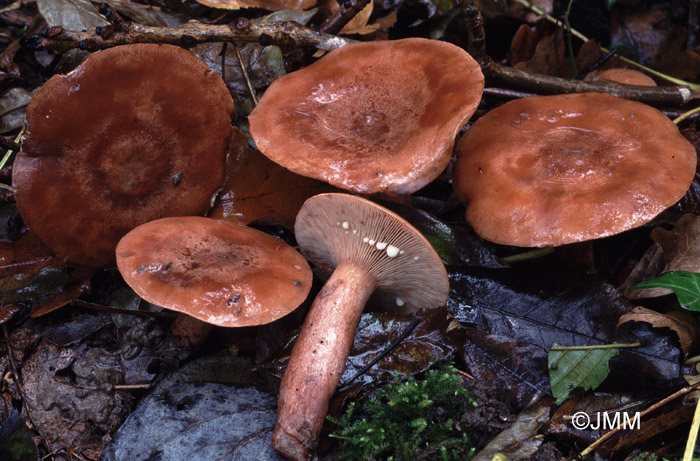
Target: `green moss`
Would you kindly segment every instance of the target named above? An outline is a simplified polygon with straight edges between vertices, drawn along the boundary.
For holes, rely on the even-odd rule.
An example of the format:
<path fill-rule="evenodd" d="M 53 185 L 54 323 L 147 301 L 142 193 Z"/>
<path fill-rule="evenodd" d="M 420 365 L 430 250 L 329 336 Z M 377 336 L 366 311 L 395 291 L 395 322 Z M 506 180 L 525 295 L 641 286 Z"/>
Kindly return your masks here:
<path fill-rule="evenodd" d="M 428 371 L 422 381 L 411 377 L 402 382 L 397 376 L 394 382 L 377 390 L 374 397 L 363 402 L 359 405 L 351 404 L 341 419 L 329 418 L 342 428 L 330 436 L 340 440 L 346 450 L 341 458 L 356 460 L 380 459 L 393 461 L 432 460 L 446 461 L 470 459 L 474 451 L 466 433 L 461 430 L 458 423 L 465 404 L 477 405 L 475 401 L 459 383 L 461 379 L 454 367 L 448 365 L 438 369 Z"/>

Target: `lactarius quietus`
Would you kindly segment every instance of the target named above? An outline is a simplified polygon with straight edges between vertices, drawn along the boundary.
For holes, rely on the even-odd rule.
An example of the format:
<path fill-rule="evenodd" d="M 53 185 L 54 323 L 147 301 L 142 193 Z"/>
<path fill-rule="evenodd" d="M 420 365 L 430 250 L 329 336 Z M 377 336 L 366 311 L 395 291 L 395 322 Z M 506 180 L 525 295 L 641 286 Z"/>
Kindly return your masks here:
<path fill-rule="evenodd" d="M 18 190 L 15 197 L 23 220 L 40 241 L 56 255 L 75 265 L 97 267 L 114 266 L 114 250 L 120 238 L 137 225 L 165 216 L 202 214 L 208 210 L 214 195 L 222 185 L 234 103 L 223 80 L 189 52 L 173 45 L 137 44 L 116 47 L 95 53 L 68 75 L 53 75 L 27 106 L 26 134 L 13 166 L 13 184 Z"/>
<path fill-rule="evenodd" d="M 676 126 L 663 114 L 650 106 L 604 94 L 589 93 L 530 97 L 509 102 L 489 112 L 474 123 L 458 143 L 453 183 L 458 197 L 467 202 L 466 217 L 477 233 L 487 240 L 508 245 L 535 247 L 554 246 L 606 237 L 643 225 L 680 199 L 693 181 L 697 162 L 695 149 L 679 132 Z"/>
<path fill-rule="evenodd" d="M 156 220 L 137 227 L 122 238 L 117 247 L 116 254 L 118 267 L 125 280 L 139 296 L 156 305 L 187 314 L 209 324 L 228 327 L 252 326 L 269 323 L 289 313 L 305 300 L 311 287 L 312 275 L 306 260 L 289 245 L 263 232 L 247 227 L 203 217 L 174 217 Z"/>
<path fill-rule="evenodd" d="M 394 195 L 409 194 L 427 185 L 445 169 L 450 160 L 456 135 L 473 114 L 480 102 L 484 86 L 484 77 L 478 64 L 466 51 L 450 43 L 419 38 L 391 41 L 379 41 L 351 44 L 332 51 L 308 67 L 281 77 L 270 86 L 249 118 L 251 134 L 261 152 L 275 162 L 298 174 L 322 180 L 340 188 L 364 194 L 383 193 Z"/>
<path fill-rule="evenodd" d="M 278 418 L 272 439 L 273 448 L 293 460 L 306 460 L 313 454 L 329 403 L 342 374 L 365 303 L 373 293 L 392 305 L 411 310 L 441 306 L 447 301 L 449 285 L 446 271 L 439 257 L 427 240 L 401 217 L 363 198 L 342 194 L 323 194 L 307 199 L 296 218 L 295 231 L 300 250 L 309 261 L 336 268 L 313 303 L 293 349 L 280 386 Z"/>

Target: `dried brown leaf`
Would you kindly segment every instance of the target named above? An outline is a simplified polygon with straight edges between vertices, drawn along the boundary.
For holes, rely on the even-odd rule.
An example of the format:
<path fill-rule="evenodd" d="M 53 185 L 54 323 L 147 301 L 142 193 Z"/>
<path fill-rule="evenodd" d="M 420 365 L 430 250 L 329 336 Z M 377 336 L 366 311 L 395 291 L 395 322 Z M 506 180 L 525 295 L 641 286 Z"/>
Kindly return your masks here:
<path fill-rule="evenodd" d="M 295 174 L 273 162 L 256 150 L 250 148 L 246 137 L 241 131 L 234 128 L 227 169 L 227 180 L 221 195 L 220 203 L 210 212 L 210 217 L 227 220 L 245 225 L 253 221 L 265 218 L 271 223 L 290 225 L 294 220 L 299 209 L 307 198 L 320 193 L 335 191 L 336 189 L 320 181 Z"/>
<path fill-rule="evenodd" d="M 686 354 L 694 348 L 697 342 L 698 336 L 698 325 L 694 317 L 690 313 L 683 311 L 674 311 L 664 314 L 639 306 L 637 306 L 631 311 L 622 315 L 618 322 L 618 326 L 626 322 L 645 322 L 650 324 L 656 328 L 669 328 L 678 336 L 682 350 Z"/>
<path fill-rule="evenodd" d="M 669 295 L 672 291 L 662 288 L 657 288 L 641 290 L 634 290 L 633 287 L 640 282 L 655 278 L 665 273 L 677 271 L 684 271 L 700 273 L 700 217 L 692 214 L 685 214 L 677 222 L 673 230 L 667 230 L 661 227 L 654 228 L 651 233 L 651 237 L 656 243 L 648 249 L 621 288 L 629 299 L 634 299 L 655 297 Z"/>

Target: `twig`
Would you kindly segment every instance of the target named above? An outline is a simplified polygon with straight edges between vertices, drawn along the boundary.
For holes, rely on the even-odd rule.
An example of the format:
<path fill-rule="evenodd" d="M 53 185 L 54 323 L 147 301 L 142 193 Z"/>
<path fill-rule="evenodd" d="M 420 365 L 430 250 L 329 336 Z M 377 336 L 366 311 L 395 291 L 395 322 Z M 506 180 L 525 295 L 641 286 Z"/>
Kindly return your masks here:
<path fill-rule="evenodd" d="M 71 302 L 72 305 L 96 311 L 107 312 L 111 314 L 120 314 L 137 316 L 149 318 L 156 318 L 171 319 L 176 317 L 178 313 L 172 312 L 159 312 L 143 311 L 119 308 L 88 302 L 78 299 L 76 299 Z"/>
<path fill-rule="evenodd" d="M 551 346 L 549 350 L 552 351 L 563 351 L 586 350 L 604 350 L 608 349 L 631 348 L 641 347 L 641 342 L 636 342 L 634 343 L 619 343 L 596 345 L 570 346 Z"/>
<path fill-rule="evenodd" d="M 635 100 L 654 105 L 682 105 L 692 100 L 700 98 L 700 94 L 685 87 L 677 86 L 646 87 L 627 85 L 601 81 L 593 82 L 588 82 L 530 73 L 501 65 L 493 62 L 491 67 L 483 72 L 486 77 L 505 85 L 515 87 L 540 94 L 573 93 L 594 92 L 605 93 L 631 100 Z"/>
<path fill-rule="evenodd" d="M 290 21 L 270 23 L 252 23 L 247 20 L 240 20 L 228 25 L 211 25 L 193 21 L 174 27 L 147 26 L 132 22 L 123 22 L 121 29 L 108 34 L 100 28 L 101 36 L 95 28 L 80 32 L 66 30 L 60 27 L 52 27 L 28 38 L 27 47 L 60 53 L 76 48 L 95 51 L 121 45 L 137 43 L 162 43 L 188 47 L 192 47 L 200 43 L 215 42 L 226 42 L 238 44 L 258 42 L 264 45 L 274 44 L 286 49 L 294 49 L 301 46 L 310 46 L 327 51 L 344 46 L 353 41 L 317 31 Z"/>
<path fill-rule="evenodd" d="M 700 427 L 700 400 L 696 403 L 696 407 L 685 449 L 683 459 L 683 461 L 692 461 L 696 442 L 698 434 L 698 430 Z"/>
<path fill-rule="evenodd" d="M 0 147 L 8 150 L 9 151 L 13 151 L 17 152 L 22 148 L 17 142 L 22 133 L 19 134 L 14 141 L 4 136 L 0 136 Z"/>
<path fill-rule="evenodd" d="M 50 450 L 50 446 L 47 439 L 42 432 L 38 425 L 34 422 L 24 388 L 14 358 L 14 353 L 12 347 L 10 338 L 5 324 L 2 325 L 4 338 L 6 343 L 7 353 L 8 359 L 18 391 L 20 395 L 27 414 L 27 417 L 33 428 L 39 435 L 41 441 L 45 446 L 47 450 Z"/>
<path fill-rule="evenodd" d="M 693 109 L 684 113 L 680 116 L 674 119 L 673 123 L 677 125 L 679 124 L 683 121 L 689 118 L 698 113 L 700 113 L 700 107 L 697 107 Z"/>
<path fill-rule="evenodd" d="M 652 405 L 648 408 L 639 413 L 641 419 L 643 417 L 675 399 L 693 391 L 700 387 L 700 381 L 690 386 L 683 388 L 671 395 Z M 584 457 L 591 453 L 599 446 L 618 432 L 624 427 L 625 423 L 622 423 L 599 438 L 580 453 L 580 457 Z"/>
<path fill-rule="evenodd" d="M 344 387 L 366 372 L 377 363 L 391 352 L 421 323 L 422 319 L 418 316 L 414 316 L 409 324 L 395 340 L 390 344 L 376 357 L 361 369 L 354 375 L 352 377 L 341 383 L 339 387 Z"/>
<path fill-rule="evenodd" d="M 239 48 L 234 44 L 234 48 L 241 70 L 250 93 L 253 101 L 257 107 L 258 101 L 255 92 L 252 85 L 242 57 Z"/>
<path fill-rule="evenodd" d="M 473 0 L 459 0 L 459 3 L 464 13 L 468 27 L 469 42 L 468 49 L 469 54 L 476 60 L 484 71 L 491 67 L 491 58 L 486 54 L 485 47 L 485 34 L 483 18 L 478 8 Z"/>

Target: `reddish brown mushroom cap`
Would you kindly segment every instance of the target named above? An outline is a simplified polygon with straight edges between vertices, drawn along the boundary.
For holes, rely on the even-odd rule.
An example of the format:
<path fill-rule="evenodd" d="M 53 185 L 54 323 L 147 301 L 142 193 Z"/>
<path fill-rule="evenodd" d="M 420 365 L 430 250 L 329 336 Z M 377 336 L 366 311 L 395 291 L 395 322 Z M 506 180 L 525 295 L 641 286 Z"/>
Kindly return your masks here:
<path fill-rule="evenodd" d="M 640 103 L 602 94 L 575 94 L 526 98 L 510 102 L 493 110 L 474 123 L 458 144 L 453 186 L 461 199 L 467 202 L 466 218 L 481 236 L 493 242 L 519 246 L 552 246 L 610 236 L 644 224 L 681 198 L 693 180 L 696 166 L 696 151 L 668 118 L 655 109 Z"/>
<path fill-rule="evenodd" d="M 589 74 L 585 79 L 594 81 L 604 79 L 615 82 L 629 85 L 646 86 L 657 86 L 655 81 L 650 77 L 643 73 L 632 69 L 620 68 L 612 68 Z"/>
<path fill-rule="evenodd" d="M 312 273 L 304 258 L 287 244 L 261 231 L 223 221 L 200 217 L 175 217 L 161 219 L 144 224 L 132 230 L 119 242 L 116 252 L 118 268 L 125 280 L 139 296 L 154 304 L 190 315 L 205 322 L 228 327 L 250 326 L 269 323 L 289 313 L 304 301 L 311 287 Z"/>
<path fill-rule="evenodd" d="M 249 118 L 251 133 L 260 151 L 274 161 L 299 174 L 320 179 L 339 187 L 362 193 L 408 194 L 428 184 L 447 166 L 456 134 L 472 115 L 480 101 L 485 80 L 478 64 L 463 50 L 448 43 L 432 40 L 413 38 L 403 40 L 352 44 L 336 50 L 304 69 L 284 76 L 273 83 Z"/>
<path fill-rule="evenodd" d="M 449 290 L 449 283 L 446 270 L 440 258 L 426 238 L 404 219 L 398 215 L 366 199 L 345 194 L 329 193 L 315 196 L 307 200 L 297 216 L 295 227 L 295 233 L 301 252 L 309 261 L 332 267 L 347 263 L 351 263 L 364 269 L 376 283 L 375 293 L 410 311 L 441 306 L 446 302 Z"/>
<path fill-rule="evenodd" d="M 118 47 L 94 53 L 71 74 L 51 77 L 27 107 L 25 140 L 14 164 L 13 179 L 18 207 L 26 224 L 50 250 L 74 264 L 95 267 L 113 265 L 115 245 L 123 235 L 135 226 L 159 217 L 202 213 L 208 209 L 213 195 L 221 185 L 234 105 L 224 82 L 202 62 L 185 50 L 170 45 L 140 44 Z"/>

